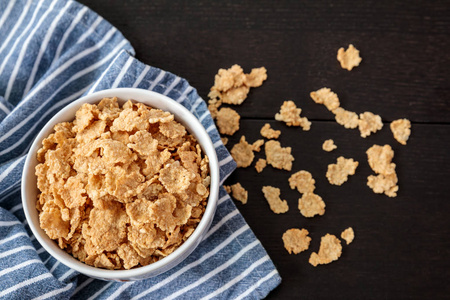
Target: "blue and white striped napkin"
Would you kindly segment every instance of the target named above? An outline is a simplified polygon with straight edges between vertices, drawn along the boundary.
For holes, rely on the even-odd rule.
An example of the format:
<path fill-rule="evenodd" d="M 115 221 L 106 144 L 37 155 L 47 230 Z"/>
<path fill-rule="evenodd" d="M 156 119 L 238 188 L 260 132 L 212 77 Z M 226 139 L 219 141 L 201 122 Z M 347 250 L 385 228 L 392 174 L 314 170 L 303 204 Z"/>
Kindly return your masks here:
<path fill-rule="evenodd" d="M 31 233 L 23 212 L 20 195 L 21 175 L 26 154 L 32 141 L 42 126 L 57 112 L 67 104 L 83 95 L 103 89 L 117 87 L 134 87 L 156 91 L 176 100 L 194 113 L 205 127 L 213 140 L 220 162 L 222 183 L 235 168 L 235 163 L 222 143 L 205 103 L 187 81 L 170 73 L 144 64 L 133 58 L 134 50 L 127 40 L 103 18 L 77 2 L 62 0 L 0 0 L 0 298 L 17 299 L 65 299 L 69 298 L 86 299 L 142 298 L 159 299 L 262 299 L 280 283 L 281 279 L 271 260 L 225 191 L 221 188 L 217 212 L 207 236 L 190 256 L 178 266 L 156 277 L 141 281 L 124 283 L 100 281 L 79 274 L 56 261 L 40 245 Z"/>

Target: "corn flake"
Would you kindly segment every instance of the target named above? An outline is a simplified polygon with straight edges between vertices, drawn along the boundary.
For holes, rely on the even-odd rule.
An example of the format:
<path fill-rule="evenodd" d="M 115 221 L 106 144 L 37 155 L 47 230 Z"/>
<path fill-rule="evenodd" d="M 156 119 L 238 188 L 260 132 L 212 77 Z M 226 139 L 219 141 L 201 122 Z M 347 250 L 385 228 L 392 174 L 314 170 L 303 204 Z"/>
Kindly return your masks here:
<path fill-rule="evenodd" d="M 321 238 L 321 242 L 318 254 L 314 252 L 310 255 L 309 263 L 315 267 L 319 264 L 328 264 L 336 260 L 341 256 L 342 252 L 342 248 L 340 240 L 336 236 L 329 234 L 327 234 Z"/>
<path fill-rule="evenodd" d="M 370 135 L 372 133 L 374 133 L 379 130 L 382 129 L 383 125 L 380 115 L 376 115 L 370 112 L 365 112 L 362 114 L 360 114 L 360 118 L 358 121 L 358 126 L 360 131 L 361 137 L 365 138 L 366 137 Z"/>
<path fill-rule="evenodd" d="M 346 51 L 344 48 L 340 48 L 338 51 L 337 55 L 337 59 L 340 63 L 342 68 L 351 71 L 354 67 L 359 66 L 359 65 L 362 60 L 360 56 L 359 55 L 359 50 L 357 50 L 351 43 Z"/>
<path fill-rule="evenodd" d="M 326 176 L 330 184 L 337 185 L 341 185 L 348 180 L 348 175 L 354 175 L 357 167 L 359 163 L 350 158 L 351 159 L 347 159 L 341 156 L 337 158 L 337 163 L 328 165 L 328 170 Z"/>
<path fill-rule="evenodd" d="M 391 197 L 396 197 L 397 195 L 397 191 L 400 189 L 397 185 L 398 180 L 395 172 L 390 174 L 385 175 L 383 174 L 379 174 L 376 176 L 372 175 L 368 176 L 368 179 L 367 184 L 374 192 L 379 194 L 383 193 L 388 196 Z"/>
<path fill-rule="evenodd" d="M 286 200 L 281 200 L 280 197 L 280 189 L 278 188 L 273 187 L 269 186 L 263 186 L 262 190 L 264 194 L 264 196 L 269 204 L 270 208 L 274 213 L 278 214 L 287 212 L 289 208 Z"/>
<path fill-rule="evenodd" d="M 271 140 L 265 143 L 265 150 L 267 163 L 278 169 L 283 169 L 289 171 L 292 169 L 292 162 L 294 161 L 294 157 L 291 154 L 291 147 L 281 147 L 280 142 Z"/>
<path fill-rule="evenodd" d="M 237 167 L 241 167 L 244 168 L 250 166 L 254 158 L 253 147 L 252 145 L 248 144 L 248 143 L 245 138 L 245 136 L 242 136 L 239 143 L 235 144 L 231 150 L 231 154 L 233 158 L 236 162 L 237 163 Z"/>
<path fill-rule="evenodd" d="M 221 108 L 217 113 L 216 118 L 216 122 L 218 127 L 221 134 L 233 135 L 238 129 L 239 131 L 239 125 L 240 115 L 234 110 L 230 108 Z"/>
<path fill-rule="evenodd" d="M 341 238 L 346 241 L 347 245 L 351 243 L 353 241 L 354 237 L 354 232 L 352 228 L 353 227 L 350 227 L 346 229 L 341 233 Z"/>
<path fill-rule="evenodd" d="M 393 156 L 394 158 L 394 153 L 390 145 L 386 145 L 382 146 L 378 145 L 374 145 L 367 150 L 366 153 L 368 158 L 368 162 L 373 171 L 378 174 L 382 174 L 386 175 L 395 173 L 396 164 L 392 163 Z"/>
<path fill-rule="evenodd" d="M 283 240 L 285 249 L 290 253 L 288 254 L 293 254 L 291 253 L 297 254 L 304 251 L 308 249 L 310 244 L 311 238 L 308 236 L 309 232 L 305 229 L 301 229 L 293 228 L 288 230 L 283 234 L 282 239 Z"/>
<path fill-rule="evenodd" d="M 280 108 L 280 112 L 275 115 L 275 120 L 284 122 L 289 126 L 301 126 L 304 131 L 306 131 L 310 130 L 310 126 L 311 124 L 306 117 L 300 117 L 301 112 L 301 108 L 297 108 L 297 107 L 293 101 L 289 100 L 284 102 Z"/>
<path fill-rule="evenodd" d="M 357 114 L 354 112 L 348 111 L 340 107 L 338 107 L 332 111 L 335 115 L 335 119 L 338 124 L 342 125 L 346 128 L 349 129 L 353 129 L 358 127 L 358 123 L 359 119 Z"/>
<path fill-rule="evenodd" d="M 339 98 L 338 98 L 337 94 L 333 92 L 328 88 L 325 87 L 310 93 L 310 96 L 313 100 L 316 103 L 325 105 L 328 110 L 332 111 L 340 106 Z"/>
<path fill-rule="evenodd" d="M 390 128 L 395 138 L 401 145 L 406 145 L 407 141 L 409 138 L 411 131 L 411 122 L 407 119 L 400 119 L 392 122 L 391 121 Z"/>
<path fill-rule="evenodd" d="M 267 161 L 265 159 L 261 159 L 262 158 L 258 159 L 258 160 L 255 165 L 255 168 L 258 173 L 261 173 L 266 166 L 267 165 Z"/>
<path fill-rule="evenodd" d="M 313 217 L 316 215 L 324 215 L 325 211 L 325 204 L 321 197 L 311 192 L 305 192 L 299 200 L 298 205 L 300 212 L 304 217 L 309 217 L 307 218 Z"/>
<path fill-rule="evenodd" d="M 335 145 L 333 140 L 331 139 L 327 139 L 329 140 L 325 140 L 322 146 L 322 149 L 325 151 L 330 152 L 337 148 L 337 146 Z"/>
<path fill-rule="evenodd" d="M 248 191 L 243 188 L 240 183 L 236 183 L 229 188 L 231 188 L 232 196 L 235 199 L 239 201 L 243 204 L 246 204 L 248 199 Z"/>
<path fill-rule="evenodd" d="M 261 150 L 261 146 L 265 145 L 264 144 L 264 140 L 262 139 L 260 139 L 256 141 L 252 144 L 252 150 L 256 152 L 259 152 Z"/>
<path fill-rule="evenodd" d="M 276 139 L 280 136 L 281 132 L 280 130 L 276 130 L 272 129 L 269 123 L 267 123 L 261 128 L 260 133 L 263 137 L 264 137 L 268 139 Z"/>
<path fill-rule="evenodd" d="M 292 189 L 296 189 L 301 193 L 311 193 L 314 191 L 315 187 L 315 181 L 312 176 L 310 172 L 302 170 L 291 175 L 288 181 L 291 188 Z"/>

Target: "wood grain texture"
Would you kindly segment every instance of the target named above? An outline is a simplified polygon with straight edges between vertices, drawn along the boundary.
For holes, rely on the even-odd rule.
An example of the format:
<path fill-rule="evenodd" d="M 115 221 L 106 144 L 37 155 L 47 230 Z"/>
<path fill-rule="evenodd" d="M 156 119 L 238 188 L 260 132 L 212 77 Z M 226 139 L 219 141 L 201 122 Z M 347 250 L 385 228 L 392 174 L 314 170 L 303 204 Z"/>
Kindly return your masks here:
<path fill-rule="evenodd" d="M 450 58 L 449 51 L 450 1 L 402 1 L 398 0 L 364 1 L 211 1 L 81 0 L 118 28 L 133 45 L 139 60 L 187 78 L 205 99 L 218 69 L 240 64 L 247 71 L 254 67 L 266 66 L 269 78 L 262 87 L 252 90 L 243 105 L 234 108 L 241 114 L 241 129 L 230 139 L 229 148 L 244 134 L 251 143 L 260 137 L 259 130 L 267 122 L 283 132 L 280 138 L 282 145 L 292 147 L 295 158 L 293 172 L 302 169 L 310 171 L 316 180 L 317 192 L 327 204 L 325 216 L 306 219 L 297 210 L 298 192 L 290 189 L 288 183 L 290 172 L 275 170 L 269 166 L 259 175 L 253 167 L 238 170 L 227 180 L 228 185 L 239 181 L 250 193 L 247 205 L 236 204 L 278 268 L 283 280 L 280 286 L 269 295 L 269 299 L 448 299 L 450 292 L 448 281 L 450 277 L 450 187 L 449 183 L 450 169 Z M 324 86 L 329 87 L 337 93 L 344 108 L 360 113 L 370 111 L 381 115 L 386 126 L 380 131 L 364 140 L 357 130 L 348 130 L 335 123 L 332 113 L 309 99 L 309 93 Z M 390 144 L 394 149 L 400 188 L 397 199 L 375 194 L 366 186 L 367 176 L 372 174 L 365 152 L 373 144 Z M 313 268 L 308 262 L 310 252 L 318 250 L 321 236 L 327 233 L 338 235 L 350 225 L 354 228 L 356 237 L 352 245 L 344 246 L 342 258 L 332 264 Z M 302 114 L 313 121 L 311 131 L 305 132 L 298 128 L 290 128 L 272 119 L 284 100 L 294 100 L 303 110 Z M 325 177 L 327 165 L 335 162 L 339 155 L 360 161 L 355 175 L 340 187 L 330 185 Z M 283 247 L 281 237 L 284 231 L 293 227 L 308 229 L 313 239 L 309 251 L 290 256 Z M 271 185 L 281 188 L 281 197 L 289 202 L 290 209 L 286 214 L 276 215 L 270 211 L 261 191 L 262 185 Z M 350 42 L 360 50 L 363 60 L 360 66 L 349 72 L 340 68 L 335 56 L 339 47 L 346 47 Z M 412 136 L 405 147 L 394 141 L 388 122 L 405 117 L 412 121 Z M 333 138 L 338 148 L 329 154 L 321 149 L 323 140 Z M 265 155 L 258 152 L 256 159 Z"/>

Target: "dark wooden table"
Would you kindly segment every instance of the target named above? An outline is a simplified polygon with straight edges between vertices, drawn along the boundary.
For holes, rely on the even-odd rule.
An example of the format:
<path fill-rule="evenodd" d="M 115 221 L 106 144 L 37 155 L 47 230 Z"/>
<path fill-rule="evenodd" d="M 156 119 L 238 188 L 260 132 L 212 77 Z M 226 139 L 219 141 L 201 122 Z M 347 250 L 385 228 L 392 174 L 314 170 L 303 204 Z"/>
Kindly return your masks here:
<path fill-rule="evenodd" d="M 128 38 L 136 50 L 138 59 L 186 78 L 205 100 L 218 68 L 227 68 L 236 63 L 249 72 L 252 67 L 266 66 L 270 78 L 259 88 L 253 89 L 242 106 L 234 108 L 242 115 L 241 128 L 230 140 L 230 147 L 244 134 L 250 142 L 260 138 L 259 130 L 266 121 L 283 132 L 280 139 L 283 146 L 292 146 L 295 159 L 293 170 L 309 170 L 316 180 L 317 192 L 327 204 L 325 216 L 306 219 L 297 210 L 298 192 L 290 190 L 287 180 L 291 173 L 267 167 L 260 175 L 252 167 L 237 170 L 226 183 L 240 182 L 249 192 L 248 205 L 236 204 L 272 258 L 283 279 L 282 284 L 269 295 L 270 299 L 450 299 L 450 139 L 450 1 L 269 1 L 155 1 L 83 0 L 82 2 L 106 18 Z M 332 114 L 309 98 L 309 92 L 327 86 L 339 95 L 343 108 L 357 112 L 371 111 L 382 116 L 384 126 L 381 131 L 365 139 L 361 138 L 358 131 L 345 129 L 334 121 Z M 390 144 L 394 149 L 400 188 L 397 199 L 375 194 L 366 186 L 367 176 L 372 173 L 368 165 L 365 151 L 374 144 Z M 355 242 L 343 248 L 343 254 L 337 262 L 315 268 L 308 263 L 310 252 L 318 250 L 321 236 L 328 232 L 337 235 L 350 225 L 356 232 Z M 312 122 L 312 129 L 307 133 L 275 121 L 274 116 L 282 102 L 289 99 L 294 100 Z M 357 173 L 341 186 L 331 186 L 325 177 L 327 166 L 342 155 L 360 161 Z M 307 228 L 313 238 L 309 251 L 290 256 L 284 249 L 281 237 L 284 231 L 292 227 Z M 261 191 L 262 185 L 271 185 L 281 188 L 283 198 L 289 202 L 290 210 L 287 214 L 276 215 L 270 211 Z M 337 48 L 354 44 L 361 52 L 362 64 L 351 72 L 341 69 L 336 59 Z M 388 124 L 397 118 L 409 118 L 412 123 L 412 136 L 405 147 L 394 141 Z M 321 150 L 322 141 L 329 138 L 335 139 L 338 149 L 330 153 Z"/>

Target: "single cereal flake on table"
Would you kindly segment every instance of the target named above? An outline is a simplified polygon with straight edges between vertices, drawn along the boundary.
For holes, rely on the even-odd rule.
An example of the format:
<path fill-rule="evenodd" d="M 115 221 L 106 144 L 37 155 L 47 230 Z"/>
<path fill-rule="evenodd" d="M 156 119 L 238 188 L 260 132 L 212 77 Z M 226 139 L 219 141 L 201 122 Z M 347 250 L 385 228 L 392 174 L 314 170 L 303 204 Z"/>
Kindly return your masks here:
<path fill-rule="evenodd" d="M 240 183 L 235 183 L 237 184 L 231 185 L 231 187 L 232 197 L 237 200 L 241 202 L 242 204 L 246 204 L 248 199 L 248 191 L 244 189 Z"/>
<path fill-rule="evenodd" d="M 346 241 L 347 245 L 351 243 L 354 239 L 354 229 L 353 231 L 352 227 L 350 227 L 346 229 L 341 233 L 341 238 Z"/>
<path fill-rule="evenodd" d="M 340 107 L 338 107 L 332 111 L 335 115 L 335 119 L 337 123 L 343 126 L 348 129 L 353 129 L 358 127 L 358 123 L 359 119 L 357 114 L 355 112 L 349 111 L 348 111 Z"/>
<path fill-rule="evenodd" d="M 282 238 L 284 245 L 285 249 L 290 253 L 288 254 L 293 254 L 291 253 L 297 254 L 304 251 L 308 249 L 310 244 L 311 238 L 308 236 L 309 232 L 305 229 L 301 229 L 293 228 L 288 230 L 283 234 Z"/>
<path fill-rule="evenodd" d="M 289 126 L 300 126 L 305 131 L 310 130 L 311 122 L 310 123 L 306 117 L 300 117 L 302 109 L 297 107 L 292 100 L 288 100 L 283 103 L 280 109 L 280 112 L 275 115 L 275 120 L 285 122 Z"/>
<path fill-rule="evenodd" d="M 340 63 L 342 68 L 351 71 L 354 67 L 359 66 L 359 65 L 362 60 L 360 56 L 359 55 L 359 50 L 357 50 L 351 43 L 346 51 L 344 48 L 340 48 L 338 51 L 337 55 L 337 59 Z"/>
<path fill-rule="evenodd" d="M 330 152 L 337 148 L 337 146 L 335 145 L 333 140 L 331 139 L 327 139 L 329 140 L 325 140 L 322 146 L 322 149 L 325 151 Z"/>
<path fill-rule="evenodd" d="M 264 140 L 262 139 L 258 139 L 260 140 L 256 140 L 252 145 L 252 147 L 253 151 L 258 152 L 260 152 L 261 148 L 264 144 Z"/>
<path fill-rule="evenodd" d="M 221 140 L 224 145 L 226 145 L 228 142 L 228 138 L 226 137 L 221 137 Z"/>
<path fill-rule="evenodd" d="M 328 165 L 328 169 L 326 175 L 329 182 L 334 185 L 341 185 L 348 180 L 348 175 L 354 175 L 357 167 L 359 163 L 351 158 L 348 159 L 341 156 L 337 158 L 337 163 Z"/>
<path fill-rule="evenodd" d="M 232 135 L 238 130 L 239 130 L 239 125 L 240 115 L 234 110 L 230 108 L 221 108 L 218 112 L 216 118 L 216 123 L 219 128 L 219 130 L 221 134 Z"/>
<path fill-rule="evenodd" d="M 399 119 L 392 122 L 391 121 L 390 128 L 395 138 L 401 145 L 406 145 L 407 141 L 408 140 L 411 133 L 411 122 L 407 119 Z"/>
<path fill-rule="evenodd" d="M 289 208 L 286 200 L 281 200 L 280 197 L 280 190 L 281 189 L 270 186 L 263 186 L 262 190 L 264 194 L 264 196 L 269 204 L 270 208 L 274 213 L 278 214 L 287 212 Z"/>
<path fill-rule="evenodd" d="M 280 142 L 272 140 L 265 143 L 265 151 L 267 163 L 278 169 L 283 169 L 291 172 L 292 166 L 292 162 L 294 161 L 294 157 L 291 154 L 291 147 L 281 147 Z"/>
<path fill-rule="evenodd" d="M 395 173 L 395 169 L 396 167 L 395 163 L 391 163 L 394 156 L 394 152 L 389 144 L 382 146 L 378 145 L 374 145 L 367 150 L 366 153 L 368 158 L 368 162 L 373 171 L 378 174 L 382 174 L 386 175 L 390 174 Z"/>
<path fill-rule="evenodd" d="M 308 192 L 303 194 L 298 203 L 298 208 L 303 216 L 309 218 L 313 217 L 316 215 L 324 215 L 326 206 L 324 202 L 320 196 L 311 192 Z"/>
<path fill-rule="evenodd" d="M 377 131 L 382 129 L 383 125 L 381 117 L 370 112 L 365 112 L 361 114 L 360 113 L 360 117 L 358 121 L 358 126 L 360 131 L 361 137 L 365 138 L 366 137 L 373 133 L 377 132 Z"/>
<path fill-rule="evenodd" d="M 312 176 L 310 172 L 303 170 L 301 170 L 291 175 L 289 179 L 288 179 L 291 189 L 296 189 L 301 193 L 311 193 L 314 191 L 315 187 L 315 181 Z"/>
<path fill-rule="evenodd" d="M 280 130 L 276 130 L 272 129 L 269 123 L 267 123 L 261 128 L 260 132 L 261 136 L 262 136 L 268 139 L 276 139 L 280 136 L 281 132 Z"/>
<path fill-rule="evenodd" d="M 255 165 L 255 168 L 258 173 L 261 173 L 266 166 L 267 165 L 267 161 L 264 159 L 260 158 L 260 160 L 259 158 Z"/>
<path fill-rule="evenodd" d="M 245 138 L 245 136 L 242 136 L 239 143 L 235 144 L 231 150 L 231 154 L 233 158 L 236 162 L 238 167 L 246 168 L 246 167 L 250 166 L 254 158 L 253 147 L 253 145 L 248 144 L 248 143 Z"/>
<path fill-rule="evenodd" d="M 313 100 L 316 103 L 325 105 L 327 109 L 331 111 L 339 107 L 340 105 L 339 99 L 336 93 L 335 93 L 328 88 L 324 87 L 316 91 L 310 92 L 310 96 Z"/>
<path fill-rule="evenodd" d="M 336 236 L 329 234 L 327 234 L 321 238 L 321 242 L 320 247 L 318 253 L 314 252 L 310 255 L 309 263 L 315 267 L 320 264 L 328 264 L 336 260 L 341 256 L 342 252 L 342 248 L 340 240 Z"/>
<path fill-rule="evenodd" d="M 385 175 L 383 174 L 378 174 L 377 176 L 373 175 L 368 176 L 368 179 L 367 184 L 374 192 L 375 193 L 379 194 L 383 193 L 388 196 L 391 197 L 395 197 L 397 196 L 397 192 L 399 188 L 397 184 L 398 180 L 396 173 L 395 172 L 393 173 Z"/>
<path fill-rule="evenodd" d="M 244 84 L 249 87 L 257 87 L 261 86 L 263 82 L 267 79 L 267 71 L 265 67 L 261 67 L 259 68 L 253 68 L 250 73 L 245 75 L 245 77 Z"/>

